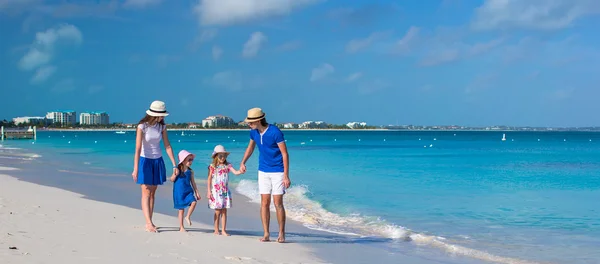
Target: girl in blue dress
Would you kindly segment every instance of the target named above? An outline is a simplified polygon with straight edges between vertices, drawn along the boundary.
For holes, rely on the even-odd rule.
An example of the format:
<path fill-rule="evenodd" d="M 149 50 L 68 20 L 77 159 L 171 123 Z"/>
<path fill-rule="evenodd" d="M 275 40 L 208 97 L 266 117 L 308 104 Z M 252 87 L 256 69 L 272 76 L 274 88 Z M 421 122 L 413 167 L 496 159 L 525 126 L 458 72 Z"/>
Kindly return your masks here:
<path fill-rule="evenodd" d="M 178 155 L 179 159 L 178 169 L 179 175 L 173 174 L 170 179 L 174 183 L 173 190 L 173 196 L 174 208 L 178 210 L 178 215 L 180 227 L 180 232 L 186 232 L 184 225 L 184 211 L 186 207 L 189 207 L 187 214 L 185 217 L 186 222 L 191 226 L 192 225 L 191 218 L 190 218 L 196 206 L 196 201 L 201 199 L 194 178 L 194 173 L 190 166 L 193 162 L 195 155 L 185 150 L 181 150 Z"/>

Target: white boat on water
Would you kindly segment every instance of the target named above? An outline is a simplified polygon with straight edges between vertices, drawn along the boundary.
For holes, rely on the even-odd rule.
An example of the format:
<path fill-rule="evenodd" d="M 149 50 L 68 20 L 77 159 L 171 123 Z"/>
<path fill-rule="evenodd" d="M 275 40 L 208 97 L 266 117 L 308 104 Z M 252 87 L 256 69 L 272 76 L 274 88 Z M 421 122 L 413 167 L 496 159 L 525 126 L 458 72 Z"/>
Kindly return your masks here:
<path fill-rule="evenodd" d="M 121 130 L 122 131 L 117 131 L 114 133 L 119 134 L 126 134 L 126 132 Z"/>
<path fill-rule="evenodd" d="M 506 141 L 506 136 L 507 135 L 503 134 L 502 141 Z"/>

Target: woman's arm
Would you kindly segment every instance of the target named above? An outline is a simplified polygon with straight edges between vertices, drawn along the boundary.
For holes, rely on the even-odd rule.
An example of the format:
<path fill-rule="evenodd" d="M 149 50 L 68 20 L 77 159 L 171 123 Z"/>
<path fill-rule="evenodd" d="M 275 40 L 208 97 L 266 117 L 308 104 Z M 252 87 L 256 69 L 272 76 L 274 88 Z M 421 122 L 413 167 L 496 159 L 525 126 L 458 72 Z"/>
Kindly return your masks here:
<path fill-rule="evenodd" d="M 136 130 L 136 142 L 134 156 L 134 164 L 133 168 L 132 177 L 135 182 L 137 182 L 138 172 L 139 166 L 140 154 L 141 150 L 143 133 L 142 129 L 138 126 Z"/>
<path fill-rule="evenodd" d="M 173 151 L 169 140 L 166 126 L 162 132 L 163 143 L 167 154 L 172 162 L 172 165 L 174 174 L 178 174 L 178 170 L 176 164 Z"/>

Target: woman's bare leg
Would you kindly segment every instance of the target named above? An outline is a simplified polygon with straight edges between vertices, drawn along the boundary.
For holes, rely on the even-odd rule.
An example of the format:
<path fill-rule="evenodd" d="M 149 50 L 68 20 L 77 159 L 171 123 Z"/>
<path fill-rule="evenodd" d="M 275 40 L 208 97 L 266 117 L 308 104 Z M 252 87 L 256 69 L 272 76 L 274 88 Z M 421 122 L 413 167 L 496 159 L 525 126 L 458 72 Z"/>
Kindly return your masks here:
<path fill-rule="evenodd" d="M 154 209 L 155 199 L 155 194 L 158 186 L 154 185 L 151 185 L 150 188 L 150 197 L 149 201 L 150 215 L 151 223 L 152 221 Z M 153 224 L 151 225 L 155 228 L 157 227 Z"/>
<path fill-rule="evenodd" d="M 147 232 L 157 232 L 157 231 L 152 221 L 152 219 L 150 210 L 150 199 L 152 186 L 151 186 L 143 184 L 141 186 L 141 193 L 142 191 L 141 200 L 141 205 L 144 216 L 146 221 L 146 225 L 145 227 Z"/>

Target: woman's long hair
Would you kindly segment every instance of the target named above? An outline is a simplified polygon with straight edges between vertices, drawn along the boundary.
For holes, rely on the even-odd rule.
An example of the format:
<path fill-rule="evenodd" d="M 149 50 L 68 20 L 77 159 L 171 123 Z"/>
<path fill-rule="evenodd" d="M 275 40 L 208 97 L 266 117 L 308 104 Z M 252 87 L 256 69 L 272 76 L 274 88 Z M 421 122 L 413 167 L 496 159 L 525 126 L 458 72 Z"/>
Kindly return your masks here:
<path fill-rule="evenodd" d="M 151 126 L 156 125 L 154 124 L 158 123 L 164 126 L 165 125 L 164 118 L 162 120 L 158 121 L 161 118 L 157 116 L 151 116 L 147 114 L 139 121 L 138 125 L 139 124 L 143 124 L 146 123 Z"/>

